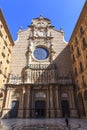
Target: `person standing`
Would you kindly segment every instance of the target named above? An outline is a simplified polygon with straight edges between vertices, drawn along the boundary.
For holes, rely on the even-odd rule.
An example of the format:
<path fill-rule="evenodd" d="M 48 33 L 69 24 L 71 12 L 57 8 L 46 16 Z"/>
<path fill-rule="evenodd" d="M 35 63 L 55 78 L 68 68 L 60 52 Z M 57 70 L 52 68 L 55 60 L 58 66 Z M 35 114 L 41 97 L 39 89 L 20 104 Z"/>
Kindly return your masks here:
<path fill-rule="evenodd" d="M 69 121 L 67 115 L 65 117 L 66 126 L 68 127 L 69 125 Z"/>

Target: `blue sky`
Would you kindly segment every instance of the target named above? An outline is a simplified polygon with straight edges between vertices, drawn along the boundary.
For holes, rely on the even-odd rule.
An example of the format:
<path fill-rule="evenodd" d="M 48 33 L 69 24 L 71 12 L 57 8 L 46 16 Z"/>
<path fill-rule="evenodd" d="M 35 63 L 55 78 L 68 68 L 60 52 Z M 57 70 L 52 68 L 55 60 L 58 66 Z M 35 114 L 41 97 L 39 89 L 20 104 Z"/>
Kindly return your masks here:
<path fill-rule="evenodd" d="M 14 41 L 15 40 L 17 39 L 17 33 L 21 25 L 23 29 L 26 29 L 31 23 L 32 19 L 40 16 L 41 13 L 44 17 L 45 17 L 51 20 L 52 25 L 56 26 L 55 27 L 55 29 L 59 30 L 60 28 L 61 27 L 62 27 L 65 33 L 65 40 L 68 41 L 69 41 L 71 35 L 75 25 L 79 16 L 83 6 L 85 2 L 85 0 L 9 0 L 8 2 L 5 0 L 0 0 L 0 8 L 1 8 L 5 18 L 10 31 Z"/>

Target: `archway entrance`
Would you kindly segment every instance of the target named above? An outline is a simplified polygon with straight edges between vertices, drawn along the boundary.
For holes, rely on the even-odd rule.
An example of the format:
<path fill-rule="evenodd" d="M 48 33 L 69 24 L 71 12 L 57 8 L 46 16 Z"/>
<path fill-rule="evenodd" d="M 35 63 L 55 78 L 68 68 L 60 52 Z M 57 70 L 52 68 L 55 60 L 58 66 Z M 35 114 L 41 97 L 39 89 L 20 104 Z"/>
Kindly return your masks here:
<path fill-rule="evenodd" d="M 17 118 L 18 113 L 19 101 L 12 101 L 12 104 L 10 114 L 10 118 Z"/>
<path fill-rule="evenodd" d="M 62 112 L 62 116 L 65 117 L 66 113 L 69 118 L 70 114 L 70 110 L 69 105 L 69 101 L 65 100 L 62 100 L 61 102 Z"/>
<path fill-rule="evenodd" d="M 45 118 L 46 114 L 46 102 L 44 101 L 35 101 L 35 111 L 36 115 L 34 115 L 38 118 Z"/>

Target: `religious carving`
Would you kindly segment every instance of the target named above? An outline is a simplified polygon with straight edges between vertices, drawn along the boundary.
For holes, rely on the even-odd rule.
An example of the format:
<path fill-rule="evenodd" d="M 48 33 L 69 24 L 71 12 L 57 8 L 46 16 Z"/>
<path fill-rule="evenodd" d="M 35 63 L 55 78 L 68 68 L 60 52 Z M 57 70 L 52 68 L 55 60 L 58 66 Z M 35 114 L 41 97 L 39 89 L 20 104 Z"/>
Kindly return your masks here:
<path fill-rule="evenodd" d="M 46 94 L 43 92 L 39 92 L 35 94 L 35 97 L 38 98 L 46 98 Z"/>
<path fill-rule="evenodd" d="M 62 92 L 61 97 L 66 98 L 68 97 L 68 94 L 67 93 L 63 93 Z"/>
<path fill-rule="evenodd" d="M 16 84 L 21 83 L 22 79 L 22 77 L 18 75 L 16 76 L 12 74 L 10 74 L 10 76 L 9 83 L 12 84 Z"/>
<path fill-rule="evenodd" d="M 37 22 L 37 27 L 46 27 L 45 23 L 41 22 L 39 22 L 38 24 Z"/>

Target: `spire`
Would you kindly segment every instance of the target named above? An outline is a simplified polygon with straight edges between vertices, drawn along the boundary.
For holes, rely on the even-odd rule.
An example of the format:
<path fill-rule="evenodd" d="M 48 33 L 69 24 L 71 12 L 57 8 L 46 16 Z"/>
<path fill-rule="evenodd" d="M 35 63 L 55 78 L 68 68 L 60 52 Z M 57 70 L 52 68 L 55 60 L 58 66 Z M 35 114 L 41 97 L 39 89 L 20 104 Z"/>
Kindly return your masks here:
<path fill-rule="evenodd" d="M 20 26 L 18 32 L 21 32 L 22 30 L 22 26 Z"/>
<path fill-rule="evenodd" d="M 41 19 L 43 19 L 43 17 L 41 13 L 39 17 Z"/>
<path fill-rule="evenodd" d="M 60 32 L 64 33 L 64 32 L 61 26 L 60 28 Z"/>

